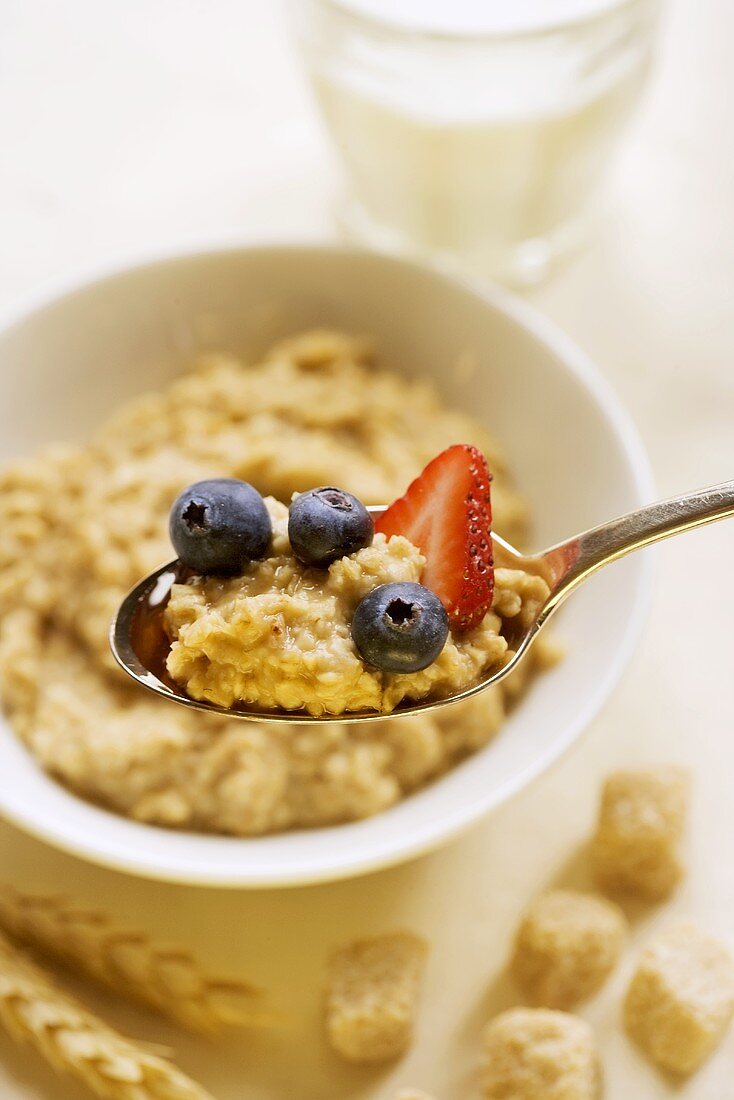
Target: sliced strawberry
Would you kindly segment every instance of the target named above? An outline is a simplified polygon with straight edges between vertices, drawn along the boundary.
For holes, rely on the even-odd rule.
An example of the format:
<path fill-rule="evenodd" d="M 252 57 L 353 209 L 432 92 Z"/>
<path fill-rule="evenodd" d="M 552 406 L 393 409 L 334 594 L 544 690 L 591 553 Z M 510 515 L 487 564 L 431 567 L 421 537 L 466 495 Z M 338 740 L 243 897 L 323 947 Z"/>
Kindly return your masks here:
<path fill-rule="evenodd" d="M 479 623 L 491 605 L 494 587 L 494 575 L 491 533 L 490 471 L 482 453 L 473 446 L 458 444 L 446 449 L 429 463 L 403 496 L 394 502 L 375 523 L 376 530 L 388 536 L 403 535 L 421 550 L 427 561 L 420 581 L 440 598 L 448 614 L 453 630 L 468 630 Z"/>

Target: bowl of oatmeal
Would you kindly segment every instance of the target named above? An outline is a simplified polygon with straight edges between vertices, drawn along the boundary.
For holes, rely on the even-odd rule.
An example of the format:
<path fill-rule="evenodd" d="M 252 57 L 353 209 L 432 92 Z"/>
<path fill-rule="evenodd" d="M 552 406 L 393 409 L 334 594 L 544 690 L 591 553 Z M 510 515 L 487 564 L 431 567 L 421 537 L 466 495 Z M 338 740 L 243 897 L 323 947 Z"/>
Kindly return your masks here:
<path fill-rule="evenodd" d="M 338 485 L 369 504 L 391 502 L 435 454 L 458 441 L 478 446 L 491 463 L 494 528 L 514 544 L 542 546 L 652 498 L 647 464 L 633 428 L 615 396 L 583 354 L 527 307 L 493 290 L 479 290 L 402 260 L 334 247 L 231 247 L 164 257 L 94 279 L 28 309 L 0 332 L 0 509 L 4 536 L 0 548 L 0 762 L 9 781 L 0 789 L 0 810 L 9 820 L 53 844 L 120 869 L 171 880 L 228 885 L 278 885 L 343 877 L 406 859 L 453 836 L 530 781 L 572 744 L 610 692 L 631 652 L 646 605 L 647 563 L 636 556 L 592 580 L 559 621 L 566 655 L 554 664 L 552 641 L 539 646 L 532 665 L 460 707 L 366 724 L 259 725 L 191 711 L 151 696 L 122 677 L 107 646 L 108 625 L 125 591 L 172 556 L 166 535 L 170 504 L 186 485 L 212 477 L 242 478 L 282 505 L 316 485 Z M 493 614 L 512 618 L 533 598 L 531 577 L 498 580 Z M 328 593 L 338 607 L 355 568 L 362 574 L 378 564 L 344 558 Z M 409 545 L 378 568 L 419 577 L 421 565 Z M 211 593 L 198 608 L 179 601 L 177 629 L 213 605 Z"/>

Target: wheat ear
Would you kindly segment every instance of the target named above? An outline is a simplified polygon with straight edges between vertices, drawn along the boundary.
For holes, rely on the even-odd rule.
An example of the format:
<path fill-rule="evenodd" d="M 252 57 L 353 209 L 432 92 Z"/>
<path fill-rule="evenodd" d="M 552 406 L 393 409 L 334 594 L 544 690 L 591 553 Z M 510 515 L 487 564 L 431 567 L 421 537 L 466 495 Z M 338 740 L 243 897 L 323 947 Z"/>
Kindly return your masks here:
<path fill-rule="evenodd" d="M 201 1032 L 213 1032 L 225 1026 L 247 1026 L 271 1022 L 273 1018 L 260 1007 L 261 995 L 257 989 L 242 982 L 213 979 L 202 973 L 195 959 L 187 951 L 157 945 L 144 933 L 119 929 L 106 914 L 79 907 L 62 896 L 27 895 L 6 884 L 0 887 L 0 926 L 14 941 L 30 947 L 126 997 L 146 1005 L 189 1029 Z"/>
<path fill-rule="evenodd" d="M 86 1084 L 102 1100 L 212 1100 L 210 1094 L 162 1057 L 116 1032 L 75 1000 L 57 988 L 47 975 L 0 935 L 0 1023 L 15 1040 L 31 1044 L 41 1056 L 59 1072 L 70 1074 Z"/>

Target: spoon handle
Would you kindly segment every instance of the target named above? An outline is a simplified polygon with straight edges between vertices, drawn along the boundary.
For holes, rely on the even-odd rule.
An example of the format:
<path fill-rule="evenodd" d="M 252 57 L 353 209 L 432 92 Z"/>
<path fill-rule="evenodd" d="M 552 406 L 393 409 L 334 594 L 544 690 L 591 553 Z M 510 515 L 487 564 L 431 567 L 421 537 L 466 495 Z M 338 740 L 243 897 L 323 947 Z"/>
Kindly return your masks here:
<path fill-rule="evenodd" d="M 609 563 L 631 552 L 698 526 L 734 515 L 734 480 L 649 505 L 601 525 L 553 547 L 543 555 L 550 571 L 552 592 L 549 603 L 555 606 L 592 573 Z"/>

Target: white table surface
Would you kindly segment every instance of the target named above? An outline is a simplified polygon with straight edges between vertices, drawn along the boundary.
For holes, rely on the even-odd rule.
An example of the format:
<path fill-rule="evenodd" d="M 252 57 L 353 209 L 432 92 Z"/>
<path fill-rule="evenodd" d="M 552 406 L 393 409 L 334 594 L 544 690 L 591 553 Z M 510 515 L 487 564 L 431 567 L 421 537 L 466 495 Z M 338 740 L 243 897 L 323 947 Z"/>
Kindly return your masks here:
<path fill-rule="evenodd" d="M 474 1100 L 478 1035 L 487 1018 L 513 996 L 501 974 L 509 940 L 521 907 L 547 882 L 584 883 L 585 867 L 580 848 L 592 824 L 600 777 L 612 767 L 662 760 L 684 761 L 695 768 L 695 792 L 689 842 L 690 874 L 673 903 L 644 916 L 634 927 L 635 946 L 677 910 L 734 943 L 732 630 L 734 622 L 734 526 L 723 524 L 661 547 L 654 610 L 636 664 L 581 744 L 556 768 L 462 840 L 409 866 L 339 885 L 279 892 L 220 892 L 154 884 L 87 866 L 0 825 L 0 876 L 30 889 L 63 889 L 117 912 L 121 919 L 195 946 L 211 967 L 260 980 L 291 1016 L 279 1033 L 206 1044 L 94 995 L 89 999 L 132 1033 L 179 1046 L 180 1062 L 221 1100 L 388 1100 L 398 1084 L 421 1086 L 441 1100 Z M 254 0 L 3 0 L 0 17 L 0 311 L 45 281 L 134 251 L 208 236 L 329 237 L 337 175 L 291 52 L 278 5 Z M 734 475 L 734 208 L 734 142 L 731 45 L 734 15 L 728 0 L 677 1 L 671 8 L 654 80 L 611 187 L 607 216 L 581 259 L 531 298 L 574 336 L 607 372 L 629 405 L 649 448 L 662 495 Z M 423 930 L 433 945 L 416 1045 L 405 1061 L 384 1071 L 344 1068 L 323 1046 L 319 1028 L 318 991 L 324 954 L 339 939 L 401 924 Z M 619 1002 L 633 952 L 607 988 L 584 1012 L 599 1032 L 610 1100 L 730 1100 L 734 1095 L 734 1034 L 699 1074 L 676 1091 L 629 1046 L 619 1027 Z M 0 1094 L 4 1100 L 81 1097 L 0 1037 Z"/>

